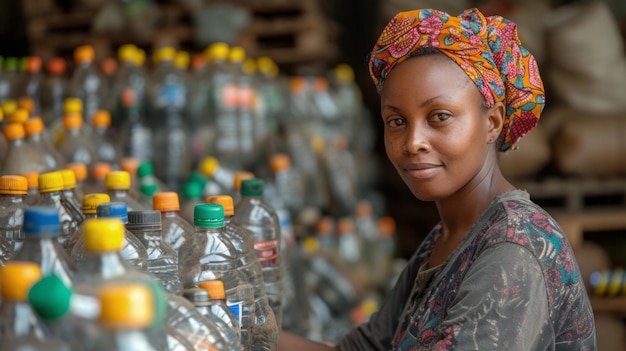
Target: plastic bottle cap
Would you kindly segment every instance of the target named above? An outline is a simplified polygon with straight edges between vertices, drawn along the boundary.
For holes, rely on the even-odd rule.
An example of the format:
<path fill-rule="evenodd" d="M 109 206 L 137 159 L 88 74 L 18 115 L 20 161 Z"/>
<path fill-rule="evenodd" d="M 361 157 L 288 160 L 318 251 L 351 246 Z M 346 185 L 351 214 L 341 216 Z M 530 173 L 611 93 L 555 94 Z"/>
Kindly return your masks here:
<path fill-rule="evenodd" d="M 5 175 L 0 177 L 0 194 L 11 195 L 26 195 L 28 190 L 28 181 L 26 177 L 18 175 Z"/>
<path fill-rule="evenodd" d="M 229 52 L 228 59 L 231 63 L 240 63 L 244 61 L 246 57 L 246 53 L 244 48 L 240 46 L 234 46 L 232 47 L 231 47 Z"/>
<path fill-rule="evenodd" d="M 76 178 L 76 180 L 81 182 L 85 180 L 87 177 L 87 166 L 83 163 L 69 163 L 65 166 L 69 169 L 73 170 Z"/>
<path fill-rule="evenodd" d="M 104 326 L 115 329 L 141 329 L 149 327 L 152 323 L 155 317 L 154 304 L 154 296 L 149 288 L 140 284 L 132 284 L 106 284 L 101 287 L 98 294 L 101 306 L 101 311 L 99 320 Z"/>
<path fill-rule="evenodd" d="M 242 69 L 245 74 L 250 76 L 256 74 L 257 70 L 257 64 L 255 60 L 251 59 L 245 59 L 243 63 Z"/>
<path fill-rule="evenodd" d="M 28 189 L 38 189 L 39 187 L 39 173 L 35 171 L 30 171 L 32 172 L 28 172 L 21 174 L 27 179 L 27 183 Z"/>
<path fill-rule="evenodd" d="M 124 224 L 128 223 L 128 212 L 126 203 L 122 202 L 107 202 L 109 203 L 104 203 L 97 206 L 96 213 L 97 211 L 97 217 L 104 218 L 116 218 L 121 220 Z"/>
<path fill-rule="evenodd" d="M 55 57 L 51 59 L 50 59 L 47 64 L 47 71 L 49 75 L 62 75 L 65 73 L 66 67 L 66 60 L 60 57 Z"/>
<path fill-rule="evenodd" d="M 103 193 L 93 193 L 84 195 L 82 203 L 82 212 L 86 215 L 97 214 L 97 207 L 101 204 L 110 202 L 110 195 Z"/>
<path fill-rule="evenodd" d="M 32 98 L 27 96 L 23 96 L 17 99 L 17 101 L 18 109 L 22 109 L 27 111 L 28 115 L 29 115 L 33 112 L 34 106 L 34 102 Z"/>
<path fill-rule="evenodd" d="M 149 184 L 141 184 L 140 187 L 140 192 L 145 196 L 149 198 L 154 196 L 157 192 L 158 191 L 158 187 L 156 184 L 152 183 L 147 183 Z"/>
<path fill-rule="evenodd" d="M 111 116 L 109 112 L 110 111 L 104 110 L 97 110 L 92 117 L 91 121 L 92 125 L 96 128 L 107 128 L 110 126 L 111 120 Z"/>
<path fill-rule="evenodd" d="M 182 296 L 196 306 L 206 306 L 211 300 L 209 294 L 205 289 L 199 288 L 188 288 L 183 290 Z"/>
<path fill-rule="evenodd" d="M 245 171 L 236 171 L 234 175 L 234 183 L 233 185 L 235 190 L 240 190 L 241 188 L 241 182 L 246 179 L 252 179 L 256 177 L 253 173 Z"/>
<path fill-rule="evenodd" d="M 13 112 L 13 113 L 9 115 L 8 122 L 9 123 L 15 123 L 24 124 L 29 118 L 29 114 L 27 110 L 25 109 L 18 108 L 18 109 Z"/>
<path fill-rule="evenodd" d="M 195 54 L 191 56 L 190 68 L 192 72 L 197 72 L 203 69 L 206 65 L 206 61 L 203 55 L 201 54 Z"/>
<path fill-rule="evenodd" d="M 230 48 L 228 44 L 222 42 L 218 42 L 210 45 L 205 51 L 204 55 L 207 62 L 212 62 L 216 60 L 226 60 L 228 57 Z"/>
<path fill-rule="evenodd" d="M 2 108 L 5 115 L 8 116 L 12 114 L 17 108 L 17 102 L 14 100 L 7 100 L 2 103 Z"/>
<path fill-rule="evenodd" d="M 134 56 L 136 55 L 137 47 L 133 44 L 127 44 L 120 46 L 118 49 L 118 58 L 119 62 L 130 62 L 135 63 Z"/>
<path fill-rule="evenodd" d="M 225 289 L 224 284 L 222 280 L 211 280 L 207 281 L 199 282 L 198 286 L 203 289 L 207 291 L 211 299 L 216 300 L 222 300 L 226 299 Z"/>
<path fill-rule="evenodd" d="M 338 220 L 337 228 L 338 232 L 340 235 L 349 234 L 353 232 L 354 230 L 354 224 L 352 220 L 348 218 L 342 218 Z"/>
<path fill-rule="evenodd" d="M 94 164 L 93 165 L 91 171 L 91 178 L 96 181 L 104 180 L 107 174 L 111 172 L 112 171 L 112 167 L 109 163 L 99 162 Z"/>
<path fill-rule="evenodd" d="M 303 93 L 306 89 L 307 84 L 306 80 L 302 77 L 291 77 L 289 80 L 289 87 L 291 92 L 297 94 Z"/>
<path fill-rule="evenodd" d="M 343 84 L 354 82 L 354 71 L 350 65 L 346 64 L 339 64 L 334 68 L 333 73 L 335 81 L 336 81 Z"/>
<path fill-rule="evenodd" d="M 64 189 L 71 189 L 75 188 L 77 183 L 76 180 L 76 176 L 73 170 L 71 169 L 67 169 L 67 168 L 59 171 L 61 174 L 63 178 Z"/>
<path fill-rule="evenodd" d="M 227 195 L 220 195 L 216 196 L 212 196 L 208 197 L 205 199 L 205 203 L 216 204 L 217 204 L 221 205 L 224 209 L 224 216 L 233 216 L 234 214 L 234 208 L 233 199 L 231 196 Z"/>
<path fill-rule="evenodd" d="M 154 175 L 154 169 L 152 163 L 148 161 L 145 161 L 138 165 L 136 169 L 137 176 L 140 178 L 151 175 Z"/>
<path fill-rule="evenodd" d="M 5 137 L 8 141 L 12 141 L 18 139 L 23 139 L 25 136 L 25 131 L 23 125 L 19 123 L 8 123 L 4 128 L 3 133 Z"/>
<path fill-rule="evenodd" d="M 84 221 L 84 240 L 85 250 L 89 252 L 103 252 L 120 251 L 123 246 L 123 241 L 125 233 L 124 223 L 118 218 L 91 218 Z"/>
<path fill-rule="evenodd" d="M 356 216 L 361 218 L 364 217 L 368 217 L 372 216 L 373 212 L 373 210 L 372 206 L 370 202 L 365 200 L 363 200 L 358 202 L 355 211 Z"/>
<path fill-rule="evenodd" d="M 313 81 L 313 87 L 316 92 L 324 92 L 328 90 L 329 88 L 329 83 L 327 79 L 323 77 L 315 77 Z"/>
<path fill-rule="evenodd" d="M 395 234 L 396 228 L 396 223 L 395 221 L 392 217 L 386 216 L 379 218 L 378 224 L 379 232 L 381 236 L 387 238 L 391 237 Z"/>
<path fill-rule="evenodd" d="M 65 129 L 68 130 L 80 129 L 83 125 L 83 120 L 81 116 L 81 115 L 72 113 L 74 114 L 66 114 L 63 118 L 63 124 Z"/>
<path fill-rule="evenodd" d="M 201 185 L 196 182 L 186 182 L 183 186 L 181 190 L 181 192 L 182 196 L 186 199 L 196 199 L 201 197 L 203 189 L 202 185 Z"/>
<path fill-rule="evenodd" d="M 39 175 L 39 191 L 43 193 L 59 191 L 63 190 L 64 183 L 63 182 L 63 175 L 58 171 L 53 172 L 43 173 Z"/>
<path fill-rule="evenodd" d="M 273 59 L 268 56 L 259 56 L 256 61 L 259 69 L 260 71 L 265 73 L 270 70 L 272 69 L 275 64 L 273 60 Z"/>
<path fill-rule="evenodd" d="M 125 171 L 132 175 L 137 174 L 139 165 L 140 163 L 139 159 L 131 157 L 125 157 L 127 158 L 123 158 L 120 162 L 120 169 Z"/>
<path fill-rule="evenodd" d="M 105 76 L 114 76 L 118 68 L 118 65 L 116 60 L 112 58 L 105 58 L 100 64 L 100 72 Z"/>
<path fill-rule="evenodd" d="M 91 62 L 94 60 L 95 56 L 95 52 L 93 47 L 89 45 L 84 45 L 82 46 L 78 46 L 74 51 L 74 61 L 78 63 Z"/>
<path fill-rule="evenodd" d="M 25 122 L 24 124 L 25 132 L 27 136 L 37 135 L 42 133 L 44 128 L 44 124 L 41 118 L 39 117 L 34 117 Z"/>
<path fill-rule="evenodd" d="M 81 99 L 75 98 L 69 97 L 71 98 L 66 98 L 64 101 L 64 105 L 63 110 L 64 114 L 70 114 L 74 113 L 78 114 L 82 114 L 83 108 L 83 104 Z"/>
<path fill-rule="evenodd" d="M 1 108 L 0 110 L 0 123 L 3 122 L 4 122 L 4 112 Z"/>
<path fill-rule="evenodd" d="M 42 61 L 40 57 L 36 56 L 30 56 L 32 57 L 27 57 L 26 64 L 26 72 L 31 73 L 36 73 L 40 71 L 42 67 Z"/>
<path fill-rule="evenodd" d="M 291 167 L 291 162 L 290 158 L 287 154 L 281 153 L 276 153 L 278 154 L 273 154 L 270 158 L 270 166 L 271 170 L 275 173 L 287 170 Z"/>
<path fill-rule="evenodd" d="M 141 67 L 144 65 L 146 57 L 145 51 L 142 49 L 138 48 L 134 56 L 134 60 L 135 64 L 139 67 Z"/>
<path fill-rule="evenodd" d="M 317 252 L 319 249 L 319 241 L 314 237 L 305 237 L 302 244 L 305 251 L 306 252 L 310 254 L 313 253 Z"/>
<path fill-rule="evenodd" d="M 5 65 L 4 67 L 6 71 L 17 71 L 19 65 L 19 61 L 17 57 L 7 57 L 5 61 Z"/>
<path fill-rule="evenodd" d="M 177 51 L 174 57 L 174 65 L 178 68 L 182 70 L 187 70 L 188 66 L 189 68 L 190 57 L 189 53 L 185 51 L 181 50 Z"/>
<path fill-rule="evenodd" d="M 5 266 L 0 268 L 0 295 L 3 300 L 22 301 L 26 301 L 28 296 L 28 292 L 32 285 L 38 281 L 42 276 L 40 267 L 36 263 L 19 261 L 10 261 L 5 264 Z"/>
<path fill-rule="evenodd" d="M 120 97 L 121 103 L 123 107 L 128 108 L 133 107 L 135 104 L 136 99 L 134 90 L 129 87 L 127 87 L 122 90 Z"/>
<path fill-rule="evenodd" d="M 332 234 L 334 223 L 333 219 L 329 217 L 322 217 L 316 225 L 316 231 L 318 235 L 323 235 L 321 236 Z"/>
<path fill-rule="evenodd" d="M 194 207 L 194 225 L 198 227 L 205 228 L 220 228 L 224 226 L 224 210 L 223 206 L 215 204 L 199 204 Z"/>
<path fill-rule="evenodd" d="M 189 174 L 188 178 L 187 183 L 194 183 L 198 184 L 201 188 L 201 190 L 205 187 L 208 181 L 202 174 L 201 172 L 197 171 L 193 171 Z"/>
<path fill-rule="evenodd" d="M 344 136 L 338 135 L 333 140 L 333 146 L 338 150 L 346 150 L 348 147 L 348 140 Z"/>
<path fill-rule="evenodd" d="M 35 312 L 43 319 L 49 321 L 54 321 L 59 319 L 66 315 L 70 308 L 70 304 L 72 295 L 72 290 L 66 286 L 60 278 L 54 274 L 42 278 L 31 287 L 28 293 L 28 299 L 29 303 Z"/>
<path fill-rule="evenodd" d="M 128 211 L 128 222 L 126 226 L 129 230 L 141 229 L 148 230 L 148 229 L 155 230 L 161 230 L 161 212 L 154 210 L 145 210 L 141 211 Z"/>
<path fill-rule="evenodd" d="M 219 163 L 217 159 L 213 157 L 205 157 L 201 162 L 198 169 L 204 175 L 208 177 L 211 177 L 215 172 L 219 166 Z"/>
<path fill-rule="evenodd" d="M 153 196 L 153 209 L 159 211 L 180 211 L 180 204 L 178 194 L 175 192 L 161 192 Z"/>
<path fill-rule="evenodd" d="M 105 187 L 107 190 L 124 189 L 130 189 L 131 185 L 131 181 L 129 172 L 123 171 L 110 171 L 105 177 Z"/>
<path fill-rule="evenodd" d="M 161 47 L 154 52 L 153 57 L 153 62 L 158 65 L 160 63 L 164 61 L 172 61 L 174 58 L 176 54 L 176 50 L 172 47 Z"/>
<path fill-rule="evenodd" d="M 57 237 L 60 233 L 60 219 L 59 214 L 56 209 L 47 207 L 32 207 L 24 209 L 23 229 L 25 236 L 52 237 Z"/>
<path fill-rule="evenodd" d="M 264 184 L 263 180 L 258 178 L 253 179 L 247 179 L 242 181 L 241 190 L 241 195 L 245 197 L 263 197 Z"/>

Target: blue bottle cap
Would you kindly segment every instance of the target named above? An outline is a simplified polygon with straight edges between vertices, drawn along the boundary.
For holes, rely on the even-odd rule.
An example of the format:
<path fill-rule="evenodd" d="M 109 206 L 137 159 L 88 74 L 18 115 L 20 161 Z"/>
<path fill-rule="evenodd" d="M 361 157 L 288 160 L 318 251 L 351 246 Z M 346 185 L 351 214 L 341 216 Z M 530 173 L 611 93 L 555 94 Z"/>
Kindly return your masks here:
<path fill-rule="evenodd" d="M 119 218 L 124 224 L 128 223 L 128 214 L 127 205 L 123 202 L 111 202 L 107 203 L 100 204 L 97 208 L 97 217 L 108 218 L 112 217 L 115 218 Z"/>
<path fill-rule="evenodd" d="M 23 228 L 25 236 L 38 236 L 55 237 L 60 234 L 60 222 L 59 215 L 56 209 L 51 207 L 32 207 L 24 209 L 24 219 Z"/>

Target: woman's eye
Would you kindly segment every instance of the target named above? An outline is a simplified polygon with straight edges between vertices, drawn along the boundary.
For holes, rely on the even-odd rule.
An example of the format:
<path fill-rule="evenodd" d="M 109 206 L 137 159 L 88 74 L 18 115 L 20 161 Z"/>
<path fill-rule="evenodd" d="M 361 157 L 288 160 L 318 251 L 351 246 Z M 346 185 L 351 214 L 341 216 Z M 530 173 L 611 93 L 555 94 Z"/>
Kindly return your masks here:
<path fill-rule="evenodd" d="M 389 119 L 387 123 L 390 127 L 398 127 L 403 125 L 406 124 L 405 120 L 402 118 L 392 118 L 394 119 Z"/>
<path fill-rule="evenodd" d="M 433 115 L 431 119 L 432 119 L 433 122 L 441 122 L 445 121 L 451 117 L 451 115 L 450 114 L 441 112 L 442 113 L 437 113 Z"/>

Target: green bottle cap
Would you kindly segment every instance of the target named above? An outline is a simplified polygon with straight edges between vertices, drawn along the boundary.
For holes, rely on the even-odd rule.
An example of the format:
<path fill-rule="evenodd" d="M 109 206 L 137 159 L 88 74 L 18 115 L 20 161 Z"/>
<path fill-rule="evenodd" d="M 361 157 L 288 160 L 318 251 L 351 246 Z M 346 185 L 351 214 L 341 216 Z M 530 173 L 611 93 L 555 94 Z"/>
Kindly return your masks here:
<path fill-rule="evenodd" d="M 202 197 L 203 187 L 199 183 L 191 181 L 188 181 L 188 182 L 184 184 L 181 190 L 182 196 L 187 199 L 193 199 L 200 198 Z"/>
<path fill-rule="evenodd" d="M 242 181 L 241 186 L 241 195 L 244 197 L 263 197 L 264 184 L 263 180 L 258 178 L 253 179 L 247 179 Z"/>
<path fill-rule="evenodd" d="M 152 163 L 148 161 L 144 161 L 146 162 L 143 162 L 138 166 L 136 171 L 139 178 L 142 178 L 149 175 L 154 175 L 154 169 Z"/>
<path fill-rule="evenodd" d="M 194 225 L 203 228 L 220 228 L 224 226 L 224 209 L 222 205 L 214 204 L 199 204 L 194 207 Z"/>
<path fill-rule="evenodd" d="M 156 184 L 152 183 L 148 183 L 146 184 L 141 184 L 140 186 L 140 190 L 142 194 L 148 197 L 152 197 L 158 190 L 158 186 Z"/>
<path fill-rule="evenodd" d="M 208 180 L 198 171 L 195 171 L 191 172 L 187 180 L 187 182 L 193 182 L 197 183 L 203 188 L 205 187 Z"/>
<path fill-rule="evenodd" d="M 72 294 L 71 289 L 66 286 L 58 276 L 53 274 L 43 278 L 33 285 L 29 291 L 28 296 L 29 303 L 38 315 L 44 320 L 53 321 L 62 318 L 69 311 Z"/>

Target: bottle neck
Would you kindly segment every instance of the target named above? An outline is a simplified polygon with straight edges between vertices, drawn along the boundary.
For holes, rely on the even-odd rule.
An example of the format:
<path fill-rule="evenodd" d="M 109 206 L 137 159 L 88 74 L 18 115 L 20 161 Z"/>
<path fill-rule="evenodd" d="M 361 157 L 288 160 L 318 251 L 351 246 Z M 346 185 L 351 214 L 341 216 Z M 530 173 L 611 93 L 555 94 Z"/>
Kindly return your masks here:
<path fill-rule="evenodd" d="M 84 260 L 81 264 L 82 270 L 86 274 L 91 276 L 95 275 L 102 278 L 107 279 L 113 278 L 124 274 L 132 270 L 128 263 L 121 257 L 118 251 L 94 252 L 86 251 Z"/>
<path fill-rule="evenodd" d="M 12 316 L 12 323 L 6 323 L 5 326 L 11 330 L 4 330 L 5 335 L 10 335 L 15 338 L 27 338 L 32 337 L 39 338 L 43 336 L 43 332 L 37 322 L 39 319 L 27 301 L 13 300 L 8 300 L 2 297 L 2 305 L 0 305 L 0 310 L 4 316 Z"/>
<path fill-rule="evenodd" d="M 54 205 L 59 204 L 62 198 L 62 194 L 61 191 L 53 191 L 49 192 L 40 192 L 40 205 Z"/>
<path fill-rule="evenodd" d="M 12 205 L 19 204 L 23 203 L 26 196 L 26 195 L 6 194 L 0 194 L 0 204 L 10 204 Z"/>
<path fill-rule="evenodd" d="M 154 245 L 149 245 L 149 243 L 160 243 L 162 240 L 162 238 L 160 230 L 155 228 L 148 228 L 144 229 L 128 229 L 133 234 L 147 247 Z"/>

